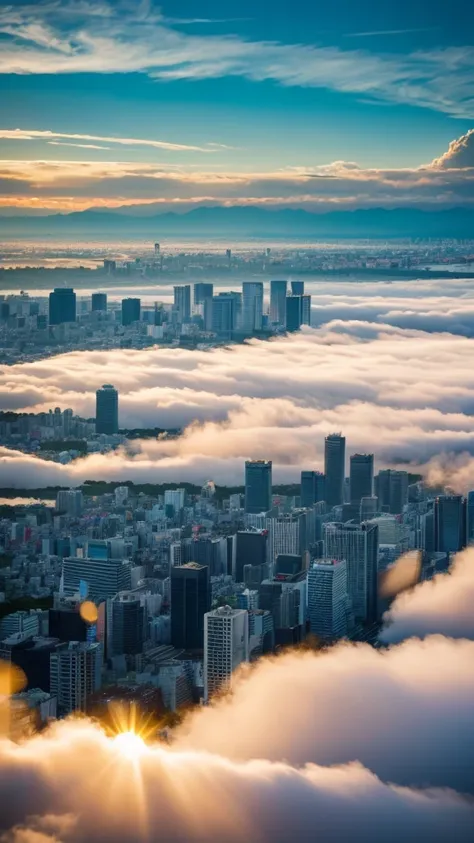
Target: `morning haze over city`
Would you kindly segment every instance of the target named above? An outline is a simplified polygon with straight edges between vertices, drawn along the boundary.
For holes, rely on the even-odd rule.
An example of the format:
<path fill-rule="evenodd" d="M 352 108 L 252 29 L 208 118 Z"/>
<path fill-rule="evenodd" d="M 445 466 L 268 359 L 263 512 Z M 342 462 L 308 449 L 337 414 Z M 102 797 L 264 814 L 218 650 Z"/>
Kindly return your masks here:
<path fill-rule="evenodd" d="M 216 839 L 228 843 L 470 843 L 474 819 L 474 14 L 468 0 L 322 3 L 304 0 L 0 0 L 0 623 L 0 839 L 6 843 L 200 843 Z"/>

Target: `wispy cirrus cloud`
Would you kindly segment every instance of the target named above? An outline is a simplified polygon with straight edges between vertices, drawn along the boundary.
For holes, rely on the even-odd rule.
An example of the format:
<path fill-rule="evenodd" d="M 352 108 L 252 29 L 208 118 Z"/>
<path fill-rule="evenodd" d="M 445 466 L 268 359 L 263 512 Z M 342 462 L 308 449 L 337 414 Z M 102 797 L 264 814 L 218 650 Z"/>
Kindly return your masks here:
<path fill-rule="evenodd" d="M 2 73 L 113 73 L 142 72 L 160 80 L 216 78 L 227 75 L 240 76 L 255 81 L 272 80 L 284 86 L 317 87 L 363 95 L 366 99 L 407 104 L 433 109 L 459 117 L 474 117 L 474 47 L 468 45 L 428 51 L 416 51 L 407 55 L 400 53 L 378 54 L 364 50 L 342 50 L 338 47 L 273 41 L 250 41 L 232 33 L 217 35 L 188 33 L 180 29 L 178 21 L 171 23 L 148 4 L 140 4 L 139 9 L 102 3 L 98 11 L 89 4 L 48 2 L 27 6 L 7 6 L 0 10 L 0 32 L 4 37 L 0 68 Z"/>
<path fill-rule="evenodd" d="M 225 146 L 214 142 L 202 146 L 185 144 L 159 140 L 85 134 L 56 132 L 47 130 L 4 129 L 0 129 L 0 140 L 16 140 L 22 141 L 37 140 L 44 140 L 48 142 L 52 139 L 60 139 L 76 141 L 95 141 L 114 144 L 121 146 L 142 146 L 174 152 L 213 152 Z M 101 147 L 88 147 L 92 149 Z"/>

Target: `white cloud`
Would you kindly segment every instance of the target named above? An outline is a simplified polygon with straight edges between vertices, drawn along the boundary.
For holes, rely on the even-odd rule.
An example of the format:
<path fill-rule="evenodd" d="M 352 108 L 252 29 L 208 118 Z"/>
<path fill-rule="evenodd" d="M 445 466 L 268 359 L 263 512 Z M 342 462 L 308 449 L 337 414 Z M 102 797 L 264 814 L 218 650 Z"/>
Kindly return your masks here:
<path fill-rule="evenodd" d="M 155 140 L 85 134 L 69 133 L 64 133 L 45 130 L 0 129 L 0 139 L 13 140 L 44 140 L 48 141 L 59 138 L 73 140 L 96 141 L 107 143 L 111 143 L 124 146 L 143 146 L 172 151 L 187 151 L 210 152 L 215 151 L 216 145 L 212 144 L 210 148 L 206 147 L 198 146 Z"/>

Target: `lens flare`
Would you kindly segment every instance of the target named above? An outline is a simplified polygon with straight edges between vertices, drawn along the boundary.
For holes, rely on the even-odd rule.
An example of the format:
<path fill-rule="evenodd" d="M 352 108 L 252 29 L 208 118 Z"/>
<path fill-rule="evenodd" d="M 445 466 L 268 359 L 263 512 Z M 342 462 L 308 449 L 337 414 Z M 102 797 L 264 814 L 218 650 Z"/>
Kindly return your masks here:
<path fill-rule="evenodd" d="M 131 731 L 127 731 L 117 735 L 114 739 L 115 746 L 119 748 L 121 754 L 132 760 L 136 759 L 146 751 L 146 745 L 142 738 L 137 734 Z"/>
<path fill-rule="evenodd" d="M 91 624 L 96 623 L 98 618 L 98 611 L 97 607 L 92 601 L 86 601 L 81 604 L 80 609 L 80 613 L 81 617 L 86 623 Z"/>

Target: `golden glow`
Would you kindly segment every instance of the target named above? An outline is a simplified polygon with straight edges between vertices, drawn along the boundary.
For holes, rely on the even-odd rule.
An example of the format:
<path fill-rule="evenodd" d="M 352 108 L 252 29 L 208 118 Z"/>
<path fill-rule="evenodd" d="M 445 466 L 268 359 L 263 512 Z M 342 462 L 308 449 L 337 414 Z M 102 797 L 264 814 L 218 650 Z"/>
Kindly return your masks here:
<path fill-rule="evenodd" d="M 8 697 L 23 690 L 27 683 L 27 679 L 22 669 L 13 664 L 7 663 L 9 662 L 0 661 L 0 696 Z"/>
<path fill-rule="evenodd" d="M 91 624 L 96 623 L 98 618 L 98 611 L 97 607 L 92 601 L 86 601 L 81 604 L 80 609 L 80 613 L 81 617 L 86 623 Z"/>
<path fill-rule="evenodd" d="M 117 735 L 114 739 L 114 744 L 119 748 L 121 753 L 131 760 L 135 760 L 146 751 L 146 746 L 142 737 L 131 730 Z"/>

